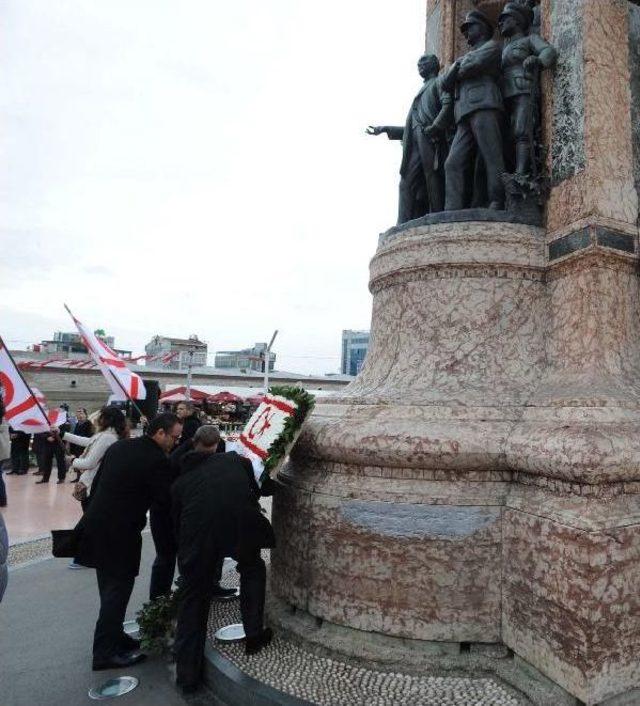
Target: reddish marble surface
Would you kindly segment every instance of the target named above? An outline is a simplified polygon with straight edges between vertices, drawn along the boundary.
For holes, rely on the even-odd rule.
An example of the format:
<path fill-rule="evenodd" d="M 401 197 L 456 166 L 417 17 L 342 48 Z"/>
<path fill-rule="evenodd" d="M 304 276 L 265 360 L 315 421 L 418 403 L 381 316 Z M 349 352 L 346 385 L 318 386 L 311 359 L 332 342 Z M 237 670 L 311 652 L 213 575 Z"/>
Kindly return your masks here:
<path fill-rule="evenodd" d="M 609 503 L 610 516 L 606 522 L 602 516 L 600 528 L 588 527 L 588 516 L 602 504 L 594 500 L 583 503 L 581 518 L 576 517 L 570 507 L 563 513 L 562 501 L 558 501 L 552 517 L 535 493 L 530 496 L 521 489 L 515 488 L 519 510 L 505 509 L 503 528 L 503 639 L 514 651 L 588 704 L 593 704 L 637 686 L 640 676 L 636 653 L 640 642 L 640 600 L 637 589 L 640 578 L 640 526 L 636 512 L 635 524 L 619 526 L 615 503 Z"/>
<path fill-rule="evenodd" d="M 37 477 L 30 473 L 24 476 L 4 475 L 8 498 L 8 506 L 1 510 L 7 526 L 11 545 L 49 534 L 51 529 L 63 529 L 73 527 L 81 517 L 80 503 L 71 496 L 73 486 L 69 483 L 56 485 L 55 467 L 49 484 L 35 484 Z"/>
<path fill-rule="evenodd" d="M 311 497 L 297 488 L 277 494 L 274 505 L 274 519 L 278 536 L 288 538 L 286 545 L 272 552 L 272 587 L 279 597 L 317 617 L 361 630 L 426 640 L 496 642 L 500 639 L 500 588 L 501 536 L 500 507 L 493 506 L 402 503 L 348 498 L 316 492 Z"/>

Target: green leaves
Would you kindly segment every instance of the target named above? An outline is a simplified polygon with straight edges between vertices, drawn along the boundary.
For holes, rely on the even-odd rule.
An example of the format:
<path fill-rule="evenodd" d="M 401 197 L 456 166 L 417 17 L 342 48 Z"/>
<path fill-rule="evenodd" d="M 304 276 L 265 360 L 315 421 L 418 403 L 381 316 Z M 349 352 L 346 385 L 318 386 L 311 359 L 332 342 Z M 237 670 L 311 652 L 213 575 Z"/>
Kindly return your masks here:
<path fill-rule="evenodd" d="M 268 450 L 268 457 L 265 462 L 265 474 L 271 475 L 271 471 L 277 467 L 289 451 L 297 433 L 315 404 L 315 397 L 302 388 L 294 386 L 274 386 L 269 389 L 269 393 L 273 395 L 283 397 L 294 402 L 297 406 L 294 414 L 287 418 L 282 432 L 279 436 L 271 445 Z"/>
<path fill-rule="evenodd" d="M 137 620 L 140 630 L 141 645 L 144 649 L 156 654 L 165 654 L 170 650 L 173 640 L 175 631 L 174 627 L 180 598 L 180 589 L 176 589 L 168 596 L 161 596 L 144 604 L 142 608 L 137 614 Z"/>

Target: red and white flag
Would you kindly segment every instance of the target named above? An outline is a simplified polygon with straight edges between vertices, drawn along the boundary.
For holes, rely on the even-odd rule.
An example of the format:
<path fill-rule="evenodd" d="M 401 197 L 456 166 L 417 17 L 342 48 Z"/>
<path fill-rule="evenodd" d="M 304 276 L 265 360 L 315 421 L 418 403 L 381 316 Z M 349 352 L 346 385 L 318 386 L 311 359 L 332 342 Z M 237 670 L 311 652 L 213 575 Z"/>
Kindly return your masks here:
<path fill-rule="evenodd" d="M 45 396 L 37 387 L 31 386 L 31 390 L 34 395 L 47 415 L 48 420 L 50 425 L 53 426 L 59 427 L 68 421 L 67 413 L 64 409 L 58 408 L 53 410 L 49 410 L 47 401 Z M 39 431 L 45 431 L 48 429 L 36 430 Z"/>
<path fill-rule="evenodd" d="M 146 391 L 142 379 L 135 373 L 129 369 L 123 359 L 95 334 L 87 328 L 77 319 L 73 315 L 70 310 L 66 307 L 73 320 L 88 351 L 100 369 L 113 393 L 109 400 L 127 401 L 127 399 L 142 400 L 146 398 Z"/>
<path fill-rule="evenodd" d="M 4 419 L 13 429 L 30 433 L 36 433 L 50 430 L 52 423 L 46 415 L 46 410 L 38 402 L 33 392 L 29 387 L 19 372 L 2 339 L 0 339 L 0 383 L 5 411 Z"/>

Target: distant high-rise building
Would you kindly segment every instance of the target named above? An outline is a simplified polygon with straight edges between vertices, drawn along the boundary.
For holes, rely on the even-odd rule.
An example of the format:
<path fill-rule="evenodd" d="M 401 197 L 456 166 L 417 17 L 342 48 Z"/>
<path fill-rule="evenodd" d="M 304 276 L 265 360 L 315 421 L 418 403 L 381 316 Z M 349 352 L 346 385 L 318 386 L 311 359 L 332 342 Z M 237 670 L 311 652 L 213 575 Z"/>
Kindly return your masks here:
<path fill-rule="evenodd" d="M 87 355 L 88 351 L 78 332 L 55 332 L 53 336 L 53 340 L 44 340 L 34 346 L 34 350 L 49 354 L 82 354 Z M 115 348 L 115 340 L 113 336 L 107 336 L 103 330 L 98 330 L 94 333 L 108 346 L 124 357 L 131 357 L 131 351 L 119 350 Z"/>
<path fill-rule="evenodd" d="M 145 347 L 146 355 L 154 358 L 151 366 L 177 370 L 187 369 L 191 364 L 191 367 L 203 367 L 207 365 L 208 344 L 199 340 L 197 335 L 192 335 L 185 339 L 156 335 Z M 155 359 L 156 355 L 160 357 Z"/>
<path fill-rule="evenodd" d="M 355 330 L 343 330 L 342 335 L 342 357 L 341 370 L 342 374 L 351 375 L 355 376 L 359 373 L 366 357 L 369 345 L 369 331 Z"/>
<path fill-rule="evenodd" d="M 235 351 L 217 351 L 215 357 L 215 368 L 242 369 L 261 372 L 264 371 L 264 361 L 267 343 L 263 342 L 257 342 L 252 348 Z M 275 367 L 276 355 L 273 351 L 269 352 L 269 371 L 273 371 Z"/>

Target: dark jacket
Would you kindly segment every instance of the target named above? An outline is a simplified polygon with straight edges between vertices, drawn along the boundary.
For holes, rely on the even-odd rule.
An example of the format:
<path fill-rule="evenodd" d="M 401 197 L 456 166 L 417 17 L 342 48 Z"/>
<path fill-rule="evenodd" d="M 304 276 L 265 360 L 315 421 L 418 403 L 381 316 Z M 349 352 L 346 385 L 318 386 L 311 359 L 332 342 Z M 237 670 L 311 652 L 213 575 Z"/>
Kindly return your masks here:
<path fill-rule="evenodd" d="M 168 458 L 159 446 L 149 437 L 144 436 L 134 439 L 127 439 L 116 442 L 107 450 L 92 486 L 91 503 L 77 527 L 80 547 L 78 558 L 82 564 L 101 569 L 114 576 L 125 578 L 138 576 L 142 542 L 141 533 L 146 524 L 146 515 L 152 504 L 168 507 L 170 500 L 170 475 Z"/>
<path fill-rule="evenodd" d="M 11 427 L 9 427 L 10 436 L 14 436 L 16 437 L 11 439 L 11 446 L 13 450 L 20 450 L 24 451 L 29 449 L 31 435 L 22 431 L 16 430 Z"/>
<path fill-rule="evenodd" d="M 494 40 L 489 40 L 480 46 L 469 51 L 461 60 L 454 93 L 455 101 L 455 119 L 456 123 L 478 110 L 504 110 L 500 87 L 502 54 L 501 45 Z"/>
<path fill-rule="evenodd" d="M 73 430 L 74 435 L 90 438 L 94 435 L 94 428 L 92 423 L 88 419 L 81 422 L 77 422 Z M 74 444 L 70 444 L 70 453 L 74 456 L 78 457 L 81 456 L 85 448 Z"/>
<path fill-rule="evenodd" d="M 200 564 L 200 560 L 221 555 L 241 558 L 244 553 L 257 549 L 275 546 L 275 537 L 270 523 L 261 511 L 256 490 L 257 486 L 249 481 L 253 476 L 250 463 L 235 452 L 220 454 L 210 454 L 191 452 L 183 458 L 181 476 L 175 482 L 172 489 L 172 507 L 178 542 L 178 561 L 181 572 L 194 572 Z"/>
<path fill-rule="evenodd" d="M 0 512 L 0 601 L 2 600 L 8 581 L 8 557 L 9 545 L 8 536 L 4 520 Z"/>
<path fill-rule="evenodd" d="M 202 424 L 196 415 L 193 414 L 189 416 L 184 418 L 183 425 L 182 433 L 180 439 L 180 445 L 187 441 L 191 439 L 195 434 L 198 429 Z"/>

